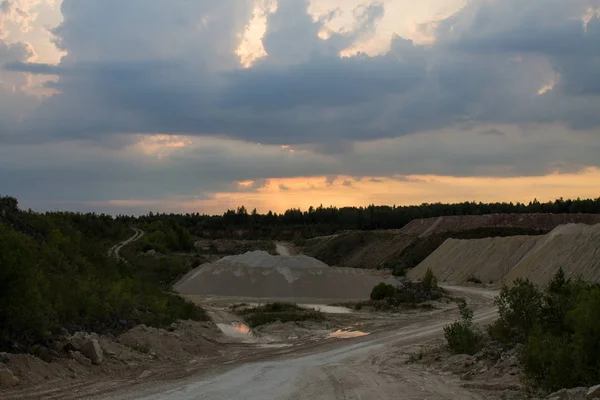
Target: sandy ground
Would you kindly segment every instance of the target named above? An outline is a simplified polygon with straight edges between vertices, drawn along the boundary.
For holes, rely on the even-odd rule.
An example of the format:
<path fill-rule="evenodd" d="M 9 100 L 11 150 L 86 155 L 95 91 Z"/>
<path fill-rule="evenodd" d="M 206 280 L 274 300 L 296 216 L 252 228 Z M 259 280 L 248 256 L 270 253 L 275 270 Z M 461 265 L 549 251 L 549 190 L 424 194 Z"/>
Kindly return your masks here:
<path fill-rule="evenodd" d="M 494 399 L 488 395 L 483 396 L 465 386 L 459 377 L 428 372 L 420 366 L 406 364 L 408 355 L 430 341 L 442 337 L 443 327 L 457 318 L 456 308 L 449 306 L 426 312 L 392 314 L 360 312 L 356 313 L 331 314 L 327 324 L 272 324 L 249 334 L 241 326 L 234 330 L 238 335 L 212 337 L 210 351 L 194 352 L 193 348 L 197 343 L 188 327 L 171 333 L 162 332 L 161 336 L 168 336 L 169 343 L 156 343 L 159 361 L 152 363 L 141 362 L 135 369 L 126 369 L 117 377 L 108 373 L 70 382 L 58 382 L 0 395 L 3 400 L 18 399 L 164 399 L 168 400 L 201 399 L 211 400 L 222 399 L 312 399 L 332 400 L 343 399 Z M 475 311 L 477 322 L 490 323 L 497 313 L 491 302 L 497 292 L 485 289 L 448 287 L 455 294 L 467 297 Z M 239 319 L 228 311 L 228 305 L 240 299 L 211 298 L 202 300 L 216 322 L 231 326 Z M 149 329 L 143 332 L 154 341 L 158 337 Z M 189 339 L 182 344 L 176 338 L 181 335 Z M 142 336 L 135 334 L 136 341 Z"/>
<path fill-rule="evenodd" d="M 254 357 L 222 364 L 220 370 L 214 372 L 204 371 L 196 375 L 169 382 L 150 382 L 139 384 L 132 388 L 87 398 L 100 399 L 187 400 L 198 399 L 209 400 L 242 399 L 247 400 L 292 399 L 296 400 L 309 399 L 335 400 L 344 399 L 490 399 L 488 395 L 484 396 L 464 387 L 456 377 L 429 373 L 419 366 L 405 364 L 408 355 L 419 345 L 441 336 L 443 327 L 457 318 L 454 311 L 444 311 L 389 320 L 387 326 L 382 323 L 379 329 L 366 336 L 350 339 L 331 339 L 305 342 L 297 346 L 278 349 L 267 348 L 260 350 L 254 349 Z M 490 323 L 497 313 L 490 301 L 497 292 L 480 289 L 470 288 L 464 291 L 460 288 L 449 288 L 468 297 L 476 311 L 476 322 Z"/>

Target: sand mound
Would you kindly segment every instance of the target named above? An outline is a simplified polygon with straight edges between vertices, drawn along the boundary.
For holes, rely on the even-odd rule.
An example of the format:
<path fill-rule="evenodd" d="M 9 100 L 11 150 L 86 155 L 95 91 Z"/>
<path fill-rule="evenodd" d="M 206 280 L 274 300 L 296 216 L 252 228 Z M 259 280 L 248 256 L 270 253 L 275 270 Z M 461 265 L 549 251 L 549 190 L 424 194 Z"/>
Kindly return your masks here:
<path fill-rule="evenodd" d="M 328 265 L 314 258 L 303 255 L 291 256 L 275 256 L 263 251 L 252 251 L 241 255 L 229 256 L 225 257 L 213 264 L 218 265 L 232 265 L 248 267 L 279 268 L 328 268 Z"/>
<path fill-rule="evenodd" d="M 257 251 L 241 255 L 226 257 L 214 263 L 204 264 L 189 273 L 173 286 L 176 291 L 186 295 L 205 295 L 268 298 L 323 299 L 355 300 L 368 298 L 373 286 L 382 281 L 392 280 L 389 276 L 375 271 L 347 268 L 333 268 L 313 258 L 305 256 L 273 256 L 265 252 Z"/>
<path fill-rule="evenodd" d="M 485 283 L 509 282 L 519 278 L 527 278 L 539 284 L 546 284 L 561 266 L 568 276 L 580 276 L 590 282 L 600 282 L 600 251 L 598 247 L 600 240 L 600 225 L 569 224 L 559 226 L 545 236 L 521 236 L 467 240 L 449 239 L 426 259 L 408 274 L 413 278 L 421 278 L 429 267 L 440 280 L 459 283 L 467 281 L 471 277 L 475 277 Z"/>

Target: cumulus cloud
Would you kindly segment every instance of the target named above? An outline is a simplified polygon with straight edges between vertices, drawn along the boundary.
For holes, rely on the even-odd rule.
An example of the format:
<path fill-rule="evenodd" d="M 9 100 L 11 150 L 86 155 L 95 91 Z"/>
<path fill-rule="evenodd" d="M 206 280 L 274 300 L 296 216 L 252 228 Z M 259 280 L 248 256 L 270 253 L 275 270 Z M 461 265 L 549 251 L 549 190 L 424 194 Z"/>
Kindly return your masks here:
<path fill-rule="evenodd" d="M 38 100 L 29 96 L 23 92 L 23 88 L 27 86 L 29 81 L 25 74 L 0 69 L 0 132 L 9 133 L 14 132 L 19 129 L 19 124 L 24 120 L 30 117 L 37 104 Z M 10 43 L 0 38 L 0 64 L 17 63 L 23 63 L 31 58 L 34 53 L 32 48 L 24 43 Z M 0 140 L 1 142 L 2 133 L 0 133 Z"/>

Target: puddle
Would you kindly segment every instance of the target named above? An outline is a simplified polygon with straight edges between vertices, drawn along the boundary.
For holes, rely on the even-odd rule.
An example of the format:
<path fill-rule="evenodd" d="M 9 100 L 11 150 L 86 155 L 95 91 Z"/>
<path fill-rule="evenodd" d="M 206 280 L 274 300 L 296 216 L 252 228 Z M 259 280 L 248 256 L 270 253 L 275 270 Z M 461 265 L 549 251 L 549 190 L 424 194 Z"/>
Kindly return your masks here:
<path fill-rule="evenodd" d="M 353 313 L 351 309 L 344 307 L 337 306 L 333 306 L 318 304 L 297 304 L 301 307 L 315 309 L 324 313 L 331 314 L 346 314 Z M 265 303 L 247 303 L 247 307 L 257 307 Z"/>
<path fill-rule="evenodd" d="M 352 312 L 349 308 L 343 307 L 323 305 L 313 304 L 299 304 L 299 306 L 307 308 L 313 308 L 324 313 L 333 314 L 348 314 Z"/>
<path fill-rule="evenodd" d="M 365 332 L 359 331 L 346 331 L 338 330 L 336 331 L 331 333 L 326 337 L 329 338 L 337 338 L 344 339 L 360 337 L 365 336 L 370 334 Z"/>
<path fill-rule="evenodd" d="M 230 324 L 217 324 L 218 328 L 226 335 L 230 337 L 236 338 L 240 338 L 244 339 L 249 337 L 253 337 L 252 333 L 249 326 L 242 323 L 237 322 Z"/>

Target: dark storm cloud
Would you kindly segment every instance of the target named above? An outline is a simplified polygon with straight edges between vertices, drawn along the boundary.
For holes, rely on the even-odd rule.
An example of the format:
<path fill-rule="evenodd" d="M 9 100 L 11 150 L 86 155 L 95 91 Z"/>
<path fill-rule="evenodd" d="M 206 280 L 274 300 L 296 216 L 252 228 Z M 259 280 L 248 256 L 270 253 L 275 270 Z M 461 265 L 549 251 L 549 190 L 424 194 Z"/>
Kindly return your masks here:
<path fill-rule="evenodd" d="M 53 136 L 86 137 L 101 140 L 112 133 L 141 132 L 170 132 L 197 135 L 219 135 L 262 143 L 313 144 L 318 151 L 332 152 L 349 151 L 343 142 L 391 137 L 473 121 L 477 123 L 565 123 L 585 129 L 596 125 L 598 106 L 589 104 L 583 112 L 564 96 L 595 95 L 600 87 L 598 60 L 600 21 L 596 16 L 586 25 L 572 17 L 593 1 L 576 0 L 572 5 L 557 1 L 528 0 L 528 7 L 508 2 L 475 1 L 437 25 L 438 43 L 428 49 L 396 36 L 387 55 L 371 57 L 364 55 L 340 59 L 339 52 L 373 29 L 384 10 L 378 3 L 355 11 L 356 25 L 353 30 L 332 34 L 328 41 L 317 37 L 327 17 L 314 21 L 307 11 L 308 0 L 283 1 L 269 19 L 263 45 L 269 54 L 250 69 L 231 68 L 233 58 L 223 56 L 222 45 L 231 55 L 237 45 L 235 32 L 241 32 L 249 17 L 247 4 L 231 1 L 224 5 L 186 4 L 186 14 L 174 7 L 163 15 L 159 0 L 144 3 L 88 0 L 83 2 L 63 1 L 64 23 L 55 30 L 61 47 L 70 53 L 58 67 L 41 64 L 9 63 L 6 70 L 60 75 L 59 81 L 51 86 L 62 93 L 46 101 L 34 116 L 22 126 L 23 131 L 51 140 Z M 544 98 L 535 95 L 552 72 L 561 76 L 555 90 Z M 199 17 L 211 17 L 227 26 L 209 24 L 198 35 L 195 25 Z M 557 107 L 572 112 L 555 113 Z M 102 26 L 112 28 L 103 34 Z M 95 25 L 84 24 L 94 18 Z M 136 20 L 126 19 L 135 14 Z"/>
<path fill-rule="evenodd" d="M 111 134 L 133 132 L 170 132 L 197 135 L 220 135 L 261 143 L 313 144 L 319 152 L 345 148 L 343 142 L 387 138 L 469 122 L 512 123 L 567 123 L 574 127 L 588 128 L 596 125 L 598 106 L 590 104 L 582 111 L 571 97 L 597 95 L 600 90 L 600 19 L 595 15 L 586 25 L 573 17 L 595 1 L 577 0 L 573 2 L 529 0 L 526 7 L 520 2 L 475 1 L 437 25 L 438 43 L 428 49 L 396 36 L 387 55 L 371 57 L 364 55 L 340 59 L 338 53 L 372 30 L 384 11 L 378 3 L 356 10 L 356 25 L 352 30 L 334 34 L 326 41 L 317 36 L 328 17 L 314 21 L 307 11 L 308 0 L 285 0 L 269 18 L 263 45 L 270 55 L 248 69 L 233 68 L 237 36 L 249 19 L 250 4 L 233 0 L 217 5 L 205 1 L 163 11 L 160 0 L 147 2 L 81 1 L 65 0 L 62 6 L 65 20 L 55 31 L 60 47 L 70 53 L 59 66 L 9 62 L 5 70 L 59 75 L 59 81 L 51 86 L 62 93 L 47 100 L 33 117 L 22 125 L 22 131 L 50 140 L 56 136 L 103 138 Z M 544 97 L 536 94 L 553 72 L 560 76 L 555 89 Z M 197 28 L 198 19 L 206 19 L 205 27 Z M 566 112 L 554 112 L 559 105 Z"/>

